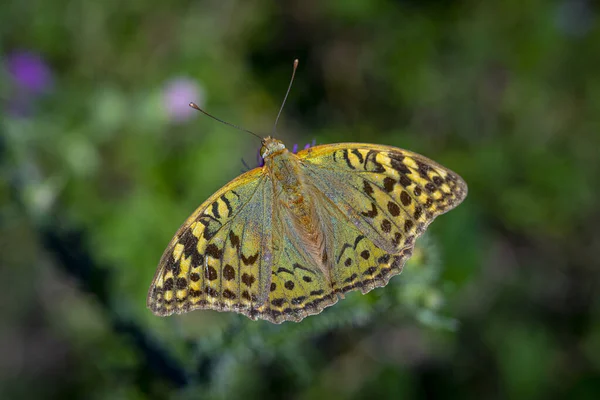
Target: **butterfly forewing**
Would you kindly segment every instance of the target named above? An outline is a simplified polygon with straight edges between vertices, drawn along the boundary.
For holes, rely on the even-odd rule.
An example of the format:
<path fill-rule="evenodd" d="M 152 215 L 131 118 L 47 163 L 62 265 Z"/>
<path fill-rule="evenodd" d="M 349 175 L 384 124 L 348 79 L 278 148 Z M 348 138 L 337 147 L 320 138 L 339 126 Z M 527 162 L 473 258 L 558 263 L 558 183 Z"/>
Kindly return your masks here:
<path fill-rule="evenodd" d="M 199 309 L 235 310 L 256 319 L 258 306 L 264 303 L 268 294 L 271 267 L 271 215 L 272 185 L 259 168 L 243 175 L 224 187 L 198 208 L 181 227 L 162 256 L 148 295 L 147 305 L 156 315 L 167 315 Z"/>
<path fill-rule="evenodd" d="M 306 175 L 317 189 L 340 209 L 350 222 L 365 236 L 372 240 L 376 246 L 392 255 L 398 254 L 404 249 L 412 248 L 416 239 L 437 216 L 452 209 L 464 199 L 467 193 L 467 186 L 457 174 L 422 156 L 405 150 L 387 146 L 348 143 L 320 146 L 302 151 L 298 155 L 303 161 Z"/>

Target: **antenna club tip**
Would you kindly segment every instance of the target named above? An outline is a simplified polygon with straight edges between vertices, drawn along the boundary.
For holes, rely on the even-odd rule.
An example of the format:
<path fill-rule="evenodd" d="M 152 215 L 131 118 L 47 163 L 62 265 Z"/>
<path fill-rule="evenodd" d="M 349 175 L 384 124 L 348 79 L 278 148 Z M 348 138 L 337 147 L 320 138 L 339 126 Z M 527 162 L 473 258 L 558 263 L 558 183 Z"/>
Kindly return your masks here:
<path fill-rule="evenodd" d="M 299 60 L 297 59 L 295 59 L 293 64 L 294 66 L 295 69 L 298 65 L 299 63 Z"/>
<path fill-rule="evenodd" d="M 190 107 L 198 110 L 200 108 L 193 102 L 191 102 L 188 104 L 189 106 Z"/>

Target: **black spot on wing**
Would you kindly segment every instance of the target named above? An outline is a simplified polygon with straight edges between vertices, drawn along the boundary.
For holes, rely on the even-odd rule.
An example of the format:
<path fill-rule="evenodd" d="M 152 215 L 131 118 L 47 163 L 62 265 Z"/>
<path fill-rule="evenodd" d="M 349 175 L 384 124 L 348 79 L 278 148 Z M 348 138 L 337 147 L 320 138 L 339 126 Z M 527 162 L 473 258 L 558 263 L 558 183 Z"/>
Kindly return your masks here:
<path fill-rule="evenodd" d="M 298 305 L 303 303 L 306 298 L 306 296 L 302 296 L 292 299 L 291 303 L 294 305 Z"/>
<path fill-rule="evenodd" d="M 223 276 L 226 280 L 230 281 L 234 279 L 235 277 L 235 270 L 230 264 L 226 264 L 223 268 Z"/>
<path fill-rule="evenodd" d="M 391 230 L 391 228 L 392 226 L 390 221 L 386 219 L 384 219 L 381 224 L 381 228 L 385 233 L 389 233 Z"/>
<path fill-rule="evenodd" d="M 197 222 L 204 225 L 203 235 L 206 240 L 210 240 L 216 233 L 220 228 L 222 224 L 219 220 L 210 215 L 203 213 L 198 218 Z M 218 222 L 218 227 L 213 224 Z"/>
<path fill-rule="evenodd" d="M 379 153 L 374 150 L 370 150 L 367 154 L 365 158 L 364 167 L 365 170 L 370 170 L 366 167 L 368 167 L 369 161 L 373 164 L 373 169 L 369 172 L 381 173 L 385 172 L 385 168 L 380 163 L 376 161 L 376 154 L 378 154 Z"/>
<path fill-rule="evenodd" d="M 400 199 L 403 205 L 406 206 L 410 205 L 410 204 L 412 200 L 410 196 L 406 191 L 402 191 L 401 196 L 400 194 Z"/>
<path fill-rule="evenodd" d="M 354 169 L 352 170 L 356 169 L 352 164 L 349 158 L 349 156 L 348 149 L 344 149 L 342 152 L 344 160 L 345 160 L 349 168 Z"/>
<path fill-rule="evenodd" d="M 404 156 L 394 153 L 389 153 L 388 155 L 390 159 L 391 163 L 391 167 L 395 170 L 403 174 L 408 174 L 410 173 L 410 169 L 403 163 Z"/>
<path fill-rule="evenodd" d="M 417 220 L 421 218 L 423 210 L 422 209 L 420 206 L 416 206 L 414 212 L 414 218 Z"/>
<path fill-rule="evenodd" d="M 361 240 L 365 239 L 365 236 L 364 235 L 360 235 L 356 237 L 353 248 L 356 249 L 356 248 L 360 242 Z"/>
<path fill-rule="evenodd" d="M 240 243 L 240 238 L 232 231 L 229 232 L 229 237 L 231 244 L 231 246 L 238 249 L 239 251 Z"/>
<path fill-rule="evenodd" d="M 345 250 L 348 248 L 353 248 L 355 251 L 358 245 L 365 237 L 364 235 L 360 235 L 358 236 L 357 236 L 353 245 L 353 246 L 347 243 L 345 243 L 340 251 L 339 255 L 338 255 L 336 263 L 339 263 L 343 255 Z"/>
<path fill-rule="evenodd" d="M 194 255 L 194 253 L 198 253 L 197 249 L 198 239 L 193 234 L 191 229 L 186 229 L 179 238 L 178 242 L 184 246 L 183 253 L 186 257 L 190 257 Z"/>
<path fill-rule="evenodd" d="M 285 300 L 286 299 L 280 298 L 276 299 L 273 299 L 271 302 L 271 304 L 277 307 L 281 307 L 284 304 Z"/>
<path fill-rule="evenodd" d="M 187 281 L 185 278 L 181 277 L 176 280 L 176 288 L 182 290 L 180 289 L 185 289 L 187 286 Z"/>
<path fill-rule="evenodd" d="M 310 273 L 314 273 L 314 271 L 309 269 L 297 263 L 294 263 L 293 266 L 294 269 L 300 269 L 306 271 Z"/>
<path fill-rule="evenodd" d="M 378 258 L 378 263 L 381 264 L 386 264 L 388 263 L 391 256 L 388 254 L 384 254 L 384 255 Z"/>
<path fill-rule="evenodd" d="M 439 176 L 437 175 L 433 177 L 433 181 L 437 186 L 441 186 L 443 183 L 443 179 Z"/>
<path fill-rule="evenodd" d="M 241 278 L 241 280 L 246 286 L 251 287 L 256 280 L 256 279 L 253 275 L 245 273 L 244 273 Z"/>
<path fill-rule="evenodd" d="M 211 206 L 212 212 L 212 213 L 215 217 L 215 218 L 219 219 L 220 218 L 220 214 L 218 208 L 218 201 L 216 201 L 212 203 L 212 208 Z"/>
<path fill-rule="evenodd" d="M 397 216 L 400 214 L 400 210 L 399 206 L 395 203 L 391 201 L 389 201 L 387 205 L 388 211 L 392 216 Z"/>
<path fill-rule="evenodd" d="M 367 212 L 361 212 L 361 213 L 363 216 L 373 218 L 378 215 L 377 207 L 376 207 L 375 203 L 371 203 L 371 210 Z"/>
<path fill-rule="evenodd" d="M 352 152 L 355 156 L 356 155 L 359 160 L 360 163 L 362 163 L 364 162 L 362 154 L 356 149 L 353 149 Z"/>
<path fill-rule="evenodd" d="M 428 173 L 431 168 L 430 166 L 418 160 L 415 160 L 416 163 L 418 167 L 418 172 L 421 177 L 429 181 L 430 179 Z"/>
<path fill-rule="evenodd" d="M 258 252 L 253 255 L 251 255 L 247 257 L 243 254 L 241 254 L 241 258 L 245 266 L 246 265 L 252 265 L 257 261 L 259 254 Z"/>
<path fill-rule="evenodd" d="M 223 223 L 216 218 L 208 214 L 207 214 L 204 213 L 199 216 L 199 221 L 202 222 L 202 218 L 207 218 L 211 220 L 220 224 L 220 225 Z"/>
<path fill-rule="evenodd" d="M 207 255 L 211 256 L 215 259 L 221 259 L 223 252 L 216 245 L 211 243 L 207 246 L 205 251 Z"/>
<path fill-rule="evenodd" d="M 336 263 L 336 264 L 340 264 L 339 263 L 344 252 L 347 248 L 351 248 L 352 246 L 350 244 L 346 243 L 345 242 L 341 249 L 337 258 Z"/>
<path fill-rule="evenodd" d="M 285 268 L 281 267 L 276 271 L 276 273 L 285 272 L 285 273 L 292 274 L 293 276 L 293 272 Z"/>
<path fill-rule="evenodd" d="M 387 178 L 384 178 L 384 189 L 389 193 L 393 191 L 394 190 L 394 186 L 396 183 L 396 182 L 393 178 L 389 177 L 385 177 Z"/>
<path fill-rule="evenodd" d="M 374 192 L 374 191 L 372 187 L 368 181 L 364 180 L 363 183 L 363 190 L 367 195 L 371 196 Z"/>
<path fill-rule="evenodd" d="M 212 281 L 217 279 L 219 277 L 215 268 L 211 266 L 208 266 L 205 270 L 205 276 L 207 279 Z"/>
<path fill-rule="evenodd" d="M 230 202 L 225 196 L 226 195 L 222 195 L 220 198 L 226 206 L 228 210 L 228 217 L 230 216 L 232 212 L 232 208 Z"/>
<path fill-rule="evenodd" d="M 399 181 L 401 185 L 405 188 L 411 185 L 412 183 L 412 182 L 407 176 L 403 175 L 401 175 Z"/>

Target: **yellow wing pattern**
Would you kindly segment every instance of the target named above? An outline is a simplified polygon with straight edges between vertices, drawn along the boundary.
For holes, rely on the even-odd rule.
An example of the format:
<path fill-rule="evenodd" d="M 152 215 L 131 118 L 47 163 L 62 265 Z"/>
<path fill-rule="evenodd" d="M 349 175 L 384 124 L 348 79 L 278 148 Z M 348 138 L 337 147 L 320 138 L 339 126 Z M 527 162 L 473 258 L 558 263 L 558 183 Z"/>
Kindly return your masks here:
<path fill-rule="evenodd" d="M 215 309 L 221 311 L 237 311 L 255 319 L 258 314 L 257 307 L 265 302 L 270 280 L 268 273 L 272 268 L 271 255 L 271 202 L 273 195 L 271 182 L 261 169 L 255 169 L 235 179 L 212 196 L 195 211 L 180 228 L 163 254 L 148 294 L 147 305 L 155 314 L 163 316 L 199 309 Z"/>

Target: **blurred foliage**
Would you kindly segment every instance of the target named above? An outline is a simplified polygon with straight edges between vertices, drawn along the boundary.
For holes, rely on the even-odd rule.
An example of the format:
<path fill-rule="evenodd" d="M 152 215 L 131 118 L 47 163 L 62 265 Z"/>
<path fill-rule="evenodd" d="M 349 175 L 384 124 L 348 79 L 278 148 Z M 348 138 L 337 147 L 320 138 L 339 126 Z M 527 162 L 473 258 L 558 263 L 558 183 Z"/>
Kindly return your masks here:
<path fill-rule="evenodd" d="M 600 392 L 600 299 L 598 183 L 600 179 L 600 7 L 588 0 L 478 2 L 465 0 L 197 1 L 93 2 L 78 0 L 10 0 L 0 4 L 0 240 L 4 289 L 0 294 L 4 321 L 0 326 L 0 397 L 5 398 L 281 398 L 444 397 L 467 398 L 599 398 Z M 287 144 L 357 142 L 390 144 L 424 154 L 460 173 L 469 184 L 470 194 L 463 204 L 433 224 L 401 276 L 367 295 L 355 294 L 299 324 L 253 322 L 242 316 L 205 311 L 161 320 L 145 309 L 145 295 L 159 257 L 178 226 L 201 202 L 243 169 L 241 158 L 253 165 L 258 145 L 252 137 L 190 112 L 186 103 L 196 101 L 217 116 L 260 133 L 269 133 L 296 57 L 301 65 L 277 132 Z"/>

